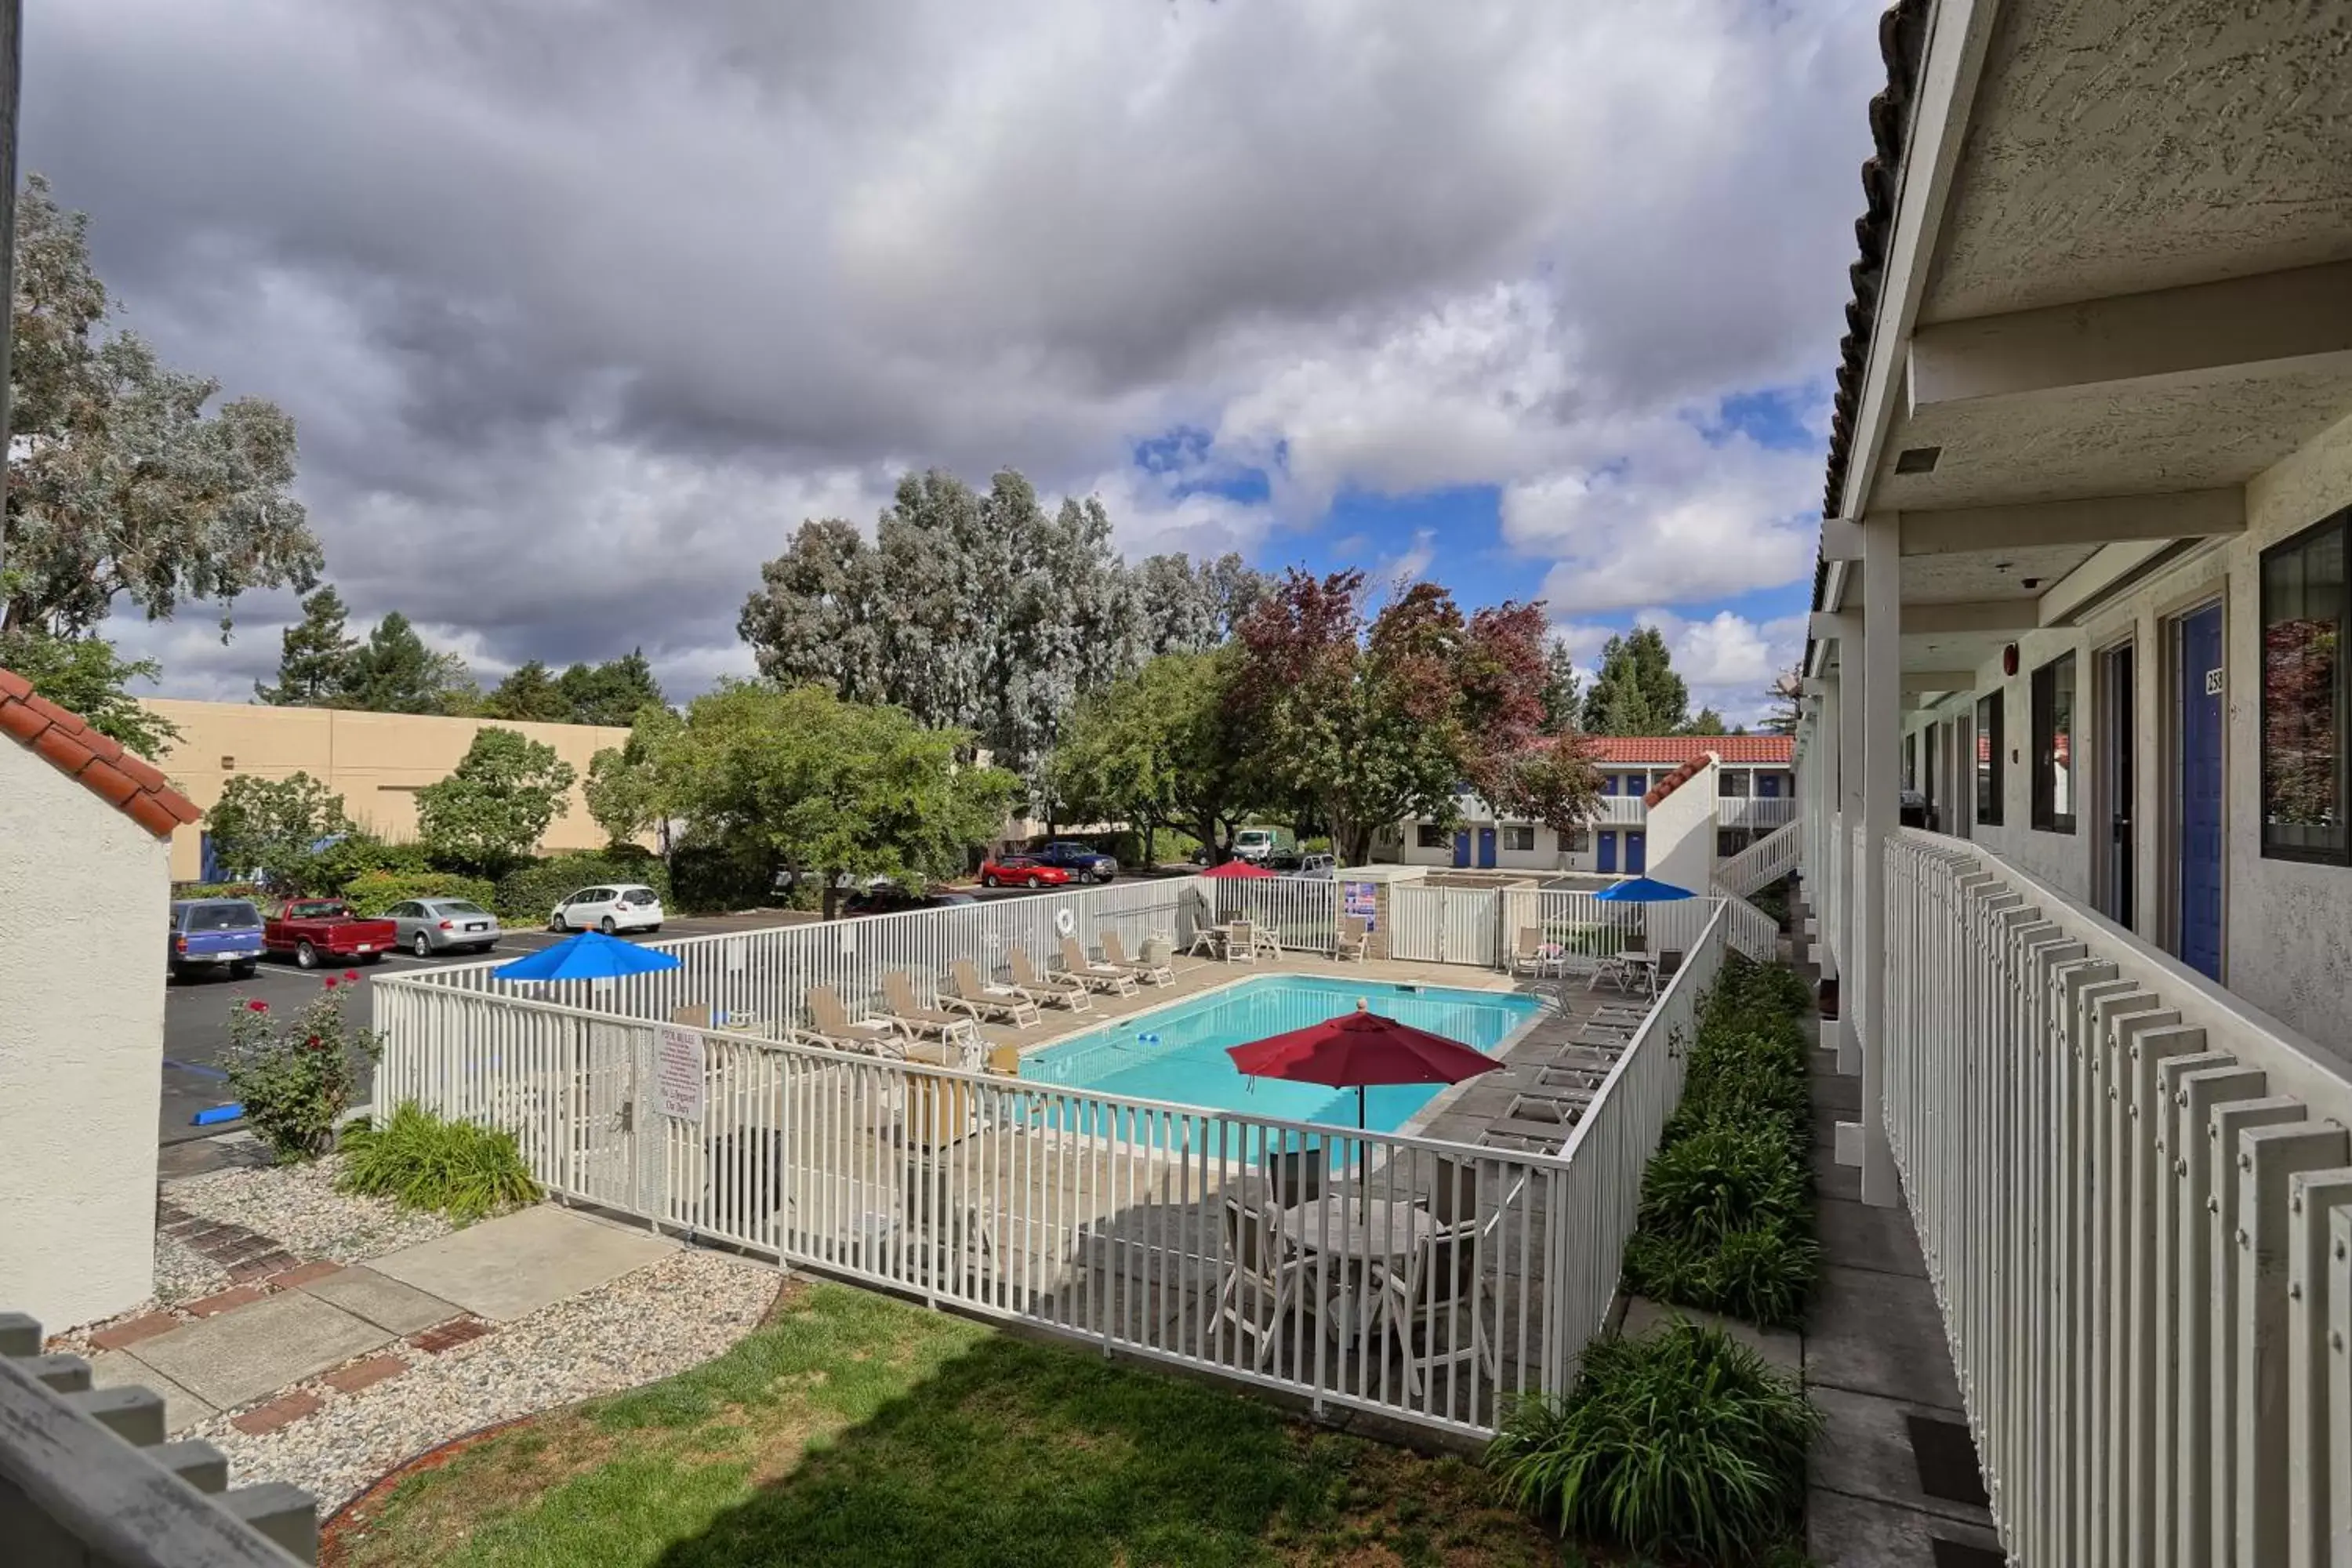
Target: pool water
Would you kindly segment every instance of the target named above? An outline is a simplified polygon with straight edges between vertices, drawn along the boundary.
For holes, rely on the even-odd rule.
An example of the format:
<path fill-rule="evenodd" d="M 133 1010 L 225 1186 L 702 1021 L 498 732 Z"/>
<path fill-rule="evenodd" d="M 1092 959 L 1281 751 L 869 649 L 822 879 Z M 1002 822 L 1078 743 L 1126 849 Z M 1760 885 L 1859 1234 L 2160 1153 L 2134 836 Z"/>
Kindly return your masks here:
<path fill-rule="evenodd" d="M 1023 1057 L 1020 1078 L 1045 1085 L 1351 1128 L 1358 1123 L 1357 1090 L 1244 1076 L 1234 1068 L 1225 1049 L 1352 1012 L 1361 998 L 1371 1011 L 1492 1053 L 1541 1009 L 1536 996 L 1327 978 L 1265 975 L 1091 1030 Z M 1366 1125 L 1373 1131 L 1393 1131 L 1428 1104 L 1446 1085 L 1375 1085 L 1367 1091 Z"/>

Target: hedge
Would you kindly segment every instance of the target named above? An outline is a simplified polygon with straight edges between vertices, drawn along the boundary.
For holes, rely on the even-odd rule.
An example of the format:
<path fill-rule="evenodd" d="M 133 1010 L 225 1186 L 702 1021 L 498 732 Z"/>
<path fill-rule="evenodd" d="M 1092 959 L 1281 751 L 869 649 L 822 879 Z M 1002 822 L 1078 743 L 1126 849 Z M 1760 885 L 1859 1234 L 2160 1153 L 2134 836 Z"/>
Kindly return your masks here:
<path fill-rule="evenodd" d="M 224 899 L 244 899 L 261 902 L 268 897 L 257 885 L 247 882 L 228 882 L 225 883 L 198 883 L 184 885 L 173 889 L 173 899 L 180 900 Z"/>
<path fill-rule="evenodd" d="M 427 872 L 408 874 L 379 871 L 358 875 L 346 885 L 343 895 L 358 914 L 380 916 L 396 904 L 415 899 L 434 898 L 464 899 L 489 910 L 498 897 L 493 884 L 485 879 L 449 873 Z"/>
<path fill-rule="evenodd" d="M 672 895 L 667 868 L 658 858 L 580 853 L 553 857 L 522 866 L 498 881 L 494 904 L 502 920 L 544 925 L 556 904 L 573 892 L 600 884 L 639 884 L 651 887 L 667 906 Z"/>

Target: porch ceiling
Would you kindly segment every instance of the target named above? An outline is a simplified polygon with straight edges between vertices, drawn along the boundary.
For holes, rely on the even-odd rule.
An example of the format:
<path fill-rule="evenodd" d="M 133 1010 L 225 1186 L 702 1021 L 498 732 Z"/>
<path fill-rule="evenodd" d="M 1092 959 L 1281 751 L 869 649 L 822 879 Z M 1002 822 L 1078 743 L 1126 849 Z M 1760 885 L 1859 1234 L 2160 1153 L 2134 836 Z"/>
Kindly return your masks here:
<path fill-rule="evenodd" d="M 2341 6 L 2315 0 L 2168 0 L 2120 6 L 2105 0 L 2008 0 L 1994 27 L 1920 320 L 1937 322 L 2352 258 L 2352 158 L 2346 155 L 2344 126 L 2352 122 L 2352 39 Z"/>
<path fill-rule="evenodd" d="M 2014 597 L 2033 599 L 2095 552 L 2096 545 L 2045 545 L 1971 552 L 1906 557 L 1901 563 L 1901 601 L 1906 605 L 1973 602 Z M 2037 585 L 2032 589 L 2024 585 L 2029 578 Z"/>

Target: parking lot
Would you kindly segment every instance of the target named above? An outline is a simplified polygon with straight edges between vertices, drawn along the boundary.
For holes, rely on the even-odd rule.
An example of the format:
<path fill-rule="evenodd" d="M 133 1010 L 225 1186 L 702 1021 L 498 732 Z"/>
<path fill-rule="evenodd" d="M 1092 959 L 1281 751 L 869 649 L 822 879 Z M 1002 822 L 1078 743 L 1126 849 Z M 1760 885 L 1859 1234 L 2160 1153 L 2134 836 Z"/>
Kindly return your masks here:
<path fill-rule="evenodd" d="M 297 1009 L 320 992 L 323 979 L 356 968 L 355 999 L 345 1004 L 347 1019 L 362 1026 L 371 1016 L 367 990 L 376 978 L 446 964 L 480 962 L 478 955 L 465 953 L 423 960 L 397 952 L 373 966 L 337 965 L 306 973 L 287 958 L 270 957 L 246 981 L 205 976 L 168 984 L 160 1139 L 166 1145 L 230 1131 L 235 1124 L 195 1126 L 191 1118 L 230 1099 L 220 1063 L 227 1041 L 229 1014 L 241 999 L 263 999 L 275 1009 Z M 662 940 L 773 926 L 783 917 L 768 912 L 719 917 L 673 917 L 662 927 Z M 546 931 L 509 929 L 489 958 L 501 960 L 518 957 L 563 939 Z"/>

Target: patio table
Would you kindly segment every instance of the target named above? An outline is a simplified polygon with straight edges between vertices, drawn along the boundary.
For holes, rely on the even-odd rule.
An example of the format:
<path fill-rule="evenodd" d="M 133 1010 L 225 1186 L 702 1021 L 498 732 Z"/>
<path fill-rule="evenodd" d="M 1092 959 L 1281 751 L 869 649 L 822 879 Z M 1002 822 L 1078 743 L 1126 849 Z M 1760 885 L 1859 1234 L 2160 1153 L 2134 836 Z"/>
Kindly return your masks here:
<path fill-rule="evenodd" d="M 1302 1273 L 1310 1289 L 1319 1281 L 1327 1288 L 1318 1310 L 1341 1342 L 1360 1341 L 1375 1332 L 1381 1319 L 1376 1304 L 1389 1277 L 1401 1276 L 1413 1253 L 1438 1232 L 1438 1223 L 1430 1212 L 1409 1200 L 1364 1199 L 1345 1190 L 1282 1211 L 1278 1224 L 1282 1234 L 1311 1258 L 1320 1257 L 1328 1260 L 1320 1266 L 1309 1261 Z M 1356 1304 L 1364 1299 L 1372 1309 L 1358 1317 Z"/>

